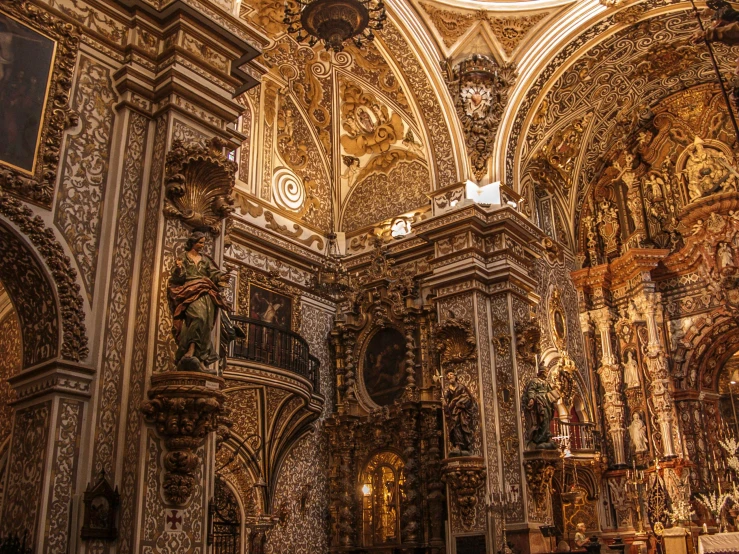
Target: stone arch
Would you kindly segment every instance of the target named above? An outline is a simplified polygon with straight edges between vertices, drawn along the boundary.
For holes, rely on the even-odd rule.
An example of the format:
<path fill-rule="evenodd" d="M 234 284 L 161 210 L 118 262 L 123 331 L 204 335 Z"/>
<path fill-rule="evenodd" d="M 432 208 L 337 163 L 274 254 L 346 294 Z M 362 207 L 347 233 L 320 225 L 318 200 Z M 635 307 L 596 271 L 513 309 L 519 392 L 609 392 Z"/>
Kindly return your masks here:
<path fill-rule="evenodd" d="M 5 286 L 18 314 L 23 339 L 23 365 L 24 369 L 59 356 L 72 362 L 86 359 L 89 353 L 82 298 L 79 285 L 76 281 L 77 274 L 51 229 L 46 226 L 42 218 L 34 215 L 32 210 L 19 201 L 3 194 L 0 198 L 0 255 L 4 261 L 0 266 L 0 280 Z"/>
<path fill-rule="evenodd" d="M 717 391 L 719 374 L 726 361 L 739 349 L 739 324 L 729 314 L 712 314 L 714 315 L 696 317 L 683 324 L 683 329 L 677 332 L 673 354 L 675 385 L 678 390 Z"/>

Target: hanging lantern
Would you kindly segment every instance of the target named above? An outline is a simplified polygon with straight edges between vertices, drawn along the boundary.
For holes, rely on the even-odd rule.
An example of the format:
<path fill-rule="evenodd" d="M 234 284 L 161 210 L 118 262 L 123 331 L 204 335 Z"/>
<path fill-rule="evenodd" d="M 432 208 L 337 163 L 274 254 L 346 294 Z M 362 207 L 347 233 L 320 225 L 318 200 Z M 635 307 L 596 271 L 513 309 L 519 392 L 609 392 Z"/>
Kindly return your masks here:
<path fill-rule="evenodd" d="M 325 48 L 338 52 L 342 50 L 345 42 L 351 40 L 360 48 L 368 41 L 374 40 L 374 31 L 381 29 L 387 17 L 383 0 L 291 0 L 285 4 L 285 16 L 283 20 L 289 33 L 293 34 L 298 42 L 303 42 L 308 39 L 310 47 L 314 46 L 319 40 L 323 41 Z"/>

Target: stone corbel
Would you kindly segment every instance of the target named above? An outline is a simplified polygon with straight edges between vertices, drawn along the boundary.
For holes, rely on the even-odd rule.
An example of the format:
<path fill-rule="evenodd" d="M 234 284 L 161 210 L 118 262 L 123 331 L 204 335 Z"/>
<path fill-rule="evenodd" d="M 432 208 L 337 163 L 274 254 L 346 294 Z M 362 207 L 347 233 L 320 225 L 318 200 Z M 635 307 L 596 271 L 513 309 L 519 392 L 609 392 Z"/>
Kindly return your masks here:
<path fill-rule="evenodd" d="M 485 460 L 481 457 L 455 457 L 442 460 L 442 480 L 448 485 L 458 509 L 462 523 L 465 527 L 470 527 L 474 524 L 478 501 L 479 493 L 483 486 L 486 476 Z"/>
<path fill-rule="evenodd" d="M 229 144 L 217 136 L 202 144 L 185 144 L 178 140 L 174 141 L 171 151 L 167 155 L 164 215 L 168 217 L 179 219 L 192 228 L 197 229 L 207 228 L 214 234 L 219 233 L 221 221 L 229 215 L 233 209 L 234 199 L 232 194 L 235 183 L 235 173 L 238 165 L 226 157 L 222 150 Z"/>
<path fill-rule="evenodd" d="M 552 479 L 560 459 L 558 451 L 544 450 L 524 451 L 524 467 L 527 484 L 530 494 L 538 514 L 548 514 L 550 506 L 547 504 L 551 497 L 552 489 Z"/>
<path fill-rule="evenodd" d="M 209 433 L 218 429 L 220 416 L 224 409 L 225 395 L 219 390 L 226 384 L 222 378 L 199 372 L 181 372 L 177 371 L 153 375 L 151 379 L 152 387 L 148 393 L 150 400 L 143 405 L 142 410 L 146 421 L 154 425 L 159 435 L 164 441 L 166 452 L 164 459 L 165 469 L 163 487 L 165 499 L 174 505 L 185 505 L 195 490 L 195 473 L 200 460 L 196 451 L 204 444 Z"/>

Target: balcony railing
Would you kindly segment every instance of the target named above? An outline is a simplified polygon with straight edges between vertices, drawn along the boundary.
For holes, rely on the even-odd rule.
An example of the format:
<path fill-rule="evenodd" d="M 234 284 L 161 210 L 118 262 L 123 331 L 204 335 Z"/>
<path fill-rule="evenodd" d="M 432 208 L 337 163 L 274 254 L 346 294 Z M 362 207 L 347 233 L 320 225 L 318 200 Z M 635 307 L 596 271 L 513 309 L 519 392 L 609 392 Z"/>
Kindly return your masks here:
<path fill-rule="evenodd" d="M 569 447 L 572 452 L 583 451 L 595 451 L 597 446 L 597 440 L 595 430 L 595 425 L 591 423 L 571 423 L 562 421 L 555 418 L 552 422 L 552 434 L 556 437 L 562 437 L 569 442 Z"/>
<path fill-rule="evenodd" d="M 231 317 L 233 324 L 243 331 L 244 337 L 237 337 L 231 344 L 229 352 L 230 357 L 247 360 L 279 368 L 299 375 L 307 379 L 313 384 L 314 392 L 319 392 L 319 360 L 310 354 L 307 342 L 298 334 L 271 324 L 245 317 L 235 315 Z"/>

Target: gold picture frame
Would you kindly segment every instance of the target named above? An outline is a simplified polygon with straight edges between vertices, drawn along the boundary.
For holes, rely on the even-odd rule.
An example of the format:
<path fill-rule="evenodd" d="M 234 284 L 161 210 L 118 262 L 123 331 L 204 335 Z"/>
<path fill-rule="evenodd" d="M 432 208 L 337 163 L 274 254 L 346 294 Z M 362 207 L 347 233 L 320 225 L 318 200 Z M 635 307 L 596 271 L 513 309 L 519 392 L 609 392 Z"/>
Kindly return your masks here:
<path fill-rule="evenodd" d="M 239 275 L 239 311 L 241 315 L 266 322 L 286 330 L 299 333 L 301 323 L 300 306 L 300 295 L 299 290 L 284 283 L 277 276 L 267 275 L 250 270 L 242 270 Z"/>
<path fill-rule="evenodd" d="M 70 24 L 25 0 L 10 0 L 0 4 L 0 28 L 12 37 L 3 47 L 0 66 L 0 86 L 4 97 L 0 103 L 0 134 L 5 142 L 0 144 L 0 187 L 14 195 L 47 208 L 51 205 L 60 158 L 63 133 L 69 127 L 77 124 L 78 118 L 69 105 L 73 74 L 79 47 L 79 32 L 76 26 Z M 3 77 L 9 81 L 3 88 Z"/>
<path fill-rule="evenodd" d="M 549 304 L 549 308 L 550 326 L 555 344 L 560 351 L 565 350 L 567 342 L 567 332 L 566 313 L 561 298 L 561 294 L 559 290 L 553 289 Z"/>

